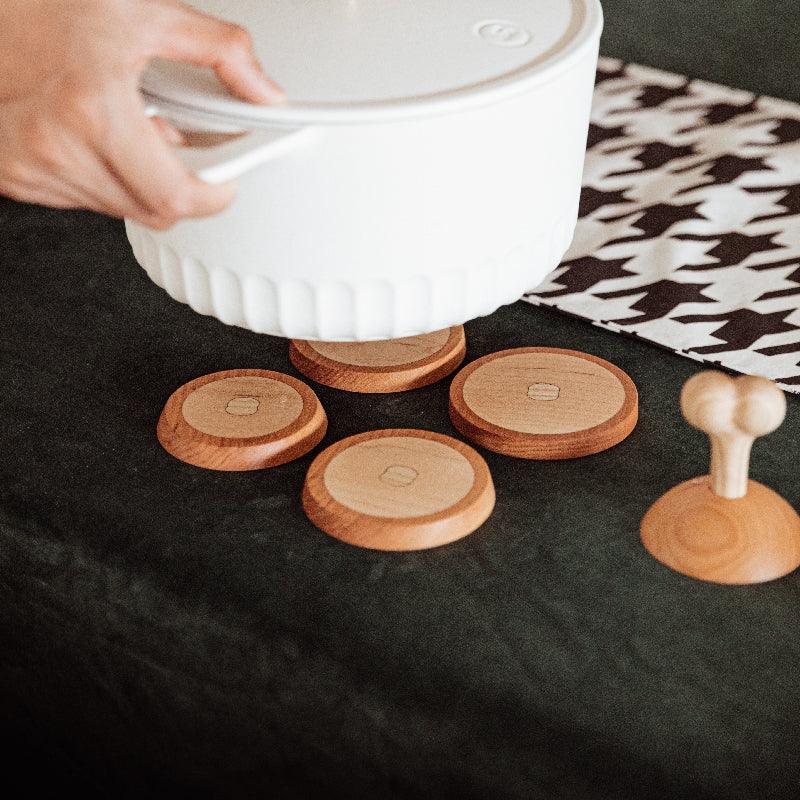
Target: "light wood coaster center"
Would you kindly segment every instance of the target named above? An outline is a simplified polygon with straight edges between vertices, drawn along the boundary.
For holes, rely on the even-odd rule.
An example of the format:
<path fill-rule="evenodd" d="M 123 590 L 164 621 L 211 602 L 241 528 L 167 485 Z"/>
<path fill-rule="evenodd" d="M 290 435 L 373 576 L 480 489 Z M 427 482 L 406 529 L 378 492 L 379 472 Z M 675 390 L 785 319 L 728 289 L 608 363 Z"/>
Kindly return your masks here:
<path fill-rule="evenodd" d="M 466 536 L 478 528 L 492 512 L 495 500 L 493 483 L 486 463 L 472 448 L 460 441 L 428 431 L 401 429 L 363 433 L 336 443 L 319 455 L 309 469 L 303 492 L 303 505 L 307 515 L 316 526 L 333 537 L 358 546 L 391 551 L 423 549 L 438 546 Z"/>
<path fill-rule="evenodd" d="M 444 347 L 450 335 L 450 330 L 446 329 L 433 333 L 385 341 L 353 343 L 330 343 L 314 341 L 309 342 L 310 347 L 318 353 L 333 361 L 348 365 L 375 367 L 386 367 L 411 364 L 429 358 Z"/>
<path fill-rule="evenodd" d="M 337 343 L 297 340 L 290 342 L 290 360 L 301 373 L 322 384 L 347 391 L 366 393 L 384 393 L 404 391 L 428 385 L 453 372 L 462 362 L 466 352 L 466 344 L 463 327 L 458 326 L 437 332 L 387 341 L 352 343 Z"/>
<path fill-rule="evenodd" d="M 755 439 L 777 429 L 786 415 L 786 398 L 775 384 L 764 378 L 745 376 L 733 379 L 719 372 L 703 372 L 688 380 L 681 394 L 681 406 L 685 419 L 692 425 L 708 434 L 711 444 L 711 475 L 686 481 L 674 487 L 653 504 L 641 522 L 641 538 L 646 548 L 656 559 L 676 571 L 706 581 L 728 584 L 760 583 L 783 576 L 800 565 L 800 518 L 788 503 L 771 489 L 748 478 L 751 447 Z"/>
<path fill-rule="evenodd" d="M 282 381 L 257 377 L 235 377 L 212 382 L 199 387 L 186 397 L 182 406 L 182 413 L 189 425 L 202 432 L 214 436 L 229 438 L 249 438 L 272 434 L 288 426 L 297 420 L 303 409 L 303 399 L 295 389 Z"/>
<path fill-rule="evenodd" d="M 600 365 L 571 355 L 546 353 L 516 353 L 488 362 L 474 371 L 465 382 L 463 396 L 466 403 L 478 416 L 502 428 L 525 433 L 558 434 L 570 433 L 594 427 L 613 417 L 623 407 L 625 392 L 619 378 Z"/>
<path fill-rule="evenodd" d="M 440 442 L 413 437 L 386 437 L 362 442 L 345 450 L 332 459 L 325 470 L 324 483 L 332 497 L 345 506 L 363 514 L 382 517 L 419 517 L 439 512 L 452 506 L 468 494 L 475 481 L 474 470 L 465 456 L 451 447 Z"/>
<path fill-rule="evenodd" d="M 551 348 L 520 348 L 488 355 L 462 369 L 452 383 L 450 394 L 450 415 L 456 428 L 465 436 L 492 450 L 517 457 L 539 459 L 573 458 L 599 452 L 617 444 L 630 434 L 638 420 L 638 396 L 633 382 L 622 370 L 597 357 L 578 352 Z"/>

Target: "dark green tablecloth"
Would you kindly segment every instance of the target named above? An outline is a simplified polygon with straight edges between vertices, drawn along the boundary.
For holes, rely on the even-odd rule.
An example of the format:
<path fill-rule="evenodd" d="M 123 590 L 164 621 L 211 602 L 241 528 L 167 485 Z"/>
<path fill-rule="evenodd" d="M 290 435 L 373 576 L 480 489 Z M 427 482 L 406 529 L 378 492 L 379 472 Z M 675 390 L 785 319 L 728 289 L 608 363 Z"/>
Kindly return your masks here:
<path fill-rule="evenodd" d="M 302 514 L 298 495 L 310 457 L 275 470 L 246 474 L 213 474 L 174 462 L 155 442 L 154 427 L 163 402 L 176 386 L 203 373 L 239 366 L 291 371 L 284 341 L 226 327 L 168 299 L 133 262 L 120 224 L 85 213 L 62 213 L 1 202 L 0 213 L 0 723 L 6 736 L 4 778 L 24 777 L 33 796 L 48 786 L 111 797 L 218 797 L 705 798 L 779 798 L 800 794 L 799 576 L 752 588 L 715 588 L 673 574 L 649 558 L 638 542 L 639 517 L 664 489 L 707 468 L 704 438 L 681 422 L 676 401 L 681 384 L 698 367 L 685 359 L 521 303 L 467 325 L 470 358 L 505 347 L 534 344 L 573 347 L 610 359 L 629 372 L 641 390 L 641 423 L 630 439 L 609 453 L 574 462 L 528 463 L 486 453 L 499 493 L 496 513 L 475 536 L 427 553 L 388 555 L 346 547 L 319 533 Z M 604 52 L 799 99 L 798 17 L 791 2 L 609 2 Z M 450 433 L 444 382 L 420 391 L 375 399 L 316 387 L 332 421 L 326 442 L 375 427 L 414 426 Z M 756 447 L 752 473 L 799 506 L 800 403 L 792 398 L 786 426 Z"/>

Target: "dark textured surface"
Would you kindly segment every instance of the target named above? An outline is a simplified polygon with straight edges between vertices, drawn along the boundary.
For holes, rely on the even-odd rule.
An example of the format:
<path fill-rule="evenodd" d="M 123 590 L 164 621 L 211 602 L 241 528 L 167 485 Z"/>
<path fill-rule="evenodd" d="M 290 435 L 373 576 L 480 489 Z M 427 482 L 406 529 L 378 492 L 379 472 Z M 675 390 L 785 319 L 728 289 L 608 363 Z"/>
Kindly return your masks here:
<path fill-rule="evenodd" d="M 318 533 L 303 517 L 298 495 L 310 457 L 272 471 L 235 475 L 205 472 L 180 464 L 160 450 L 152 433 L 162 404 L 176 385 L 206 372 L 248 366 L 291 371 L 283 341 L 225 327 L 169 300 L 134 264 L 120 224 L 96 217 L 0 203 L 0 719 L 9 742 L 6 769 L 23 773 L 32 788 L 76 786 L 103 796 L 338 797 L 587 798 L 775 798 L 797 795 L 800 784 L 798 575 L 753 588 L 723 588 L 694 583 L 655 564 L 638 544 L 637 523 L 648 505 L 668 487 L 707 468 L 704 438 L 681 423 L 676 403 L 680 384 L 698 368 L 687 360 L 521 303 L 468 325 L 469 359 L 508 346 L 539 344 L 581 349 L 609 359 L 628 371 L 641 389 L 641 423 L 632 437 L 613 451 L 576 462 L 528 463 L 486 453 L 498 491 L 497 511 L 477 535 L 427 554 L 384 555 L 347 547 Z M 377 426 L 417 426 L 451 434 L 444 383 L 404 395 L 365 398 L 317 387 L 332 420 L 326 443 Z M 684 4 L 605 3 L 610 29 L 605 52 L 657 63 L 659 52 L 673 53 L 662 65 L 700 73 L 703 54 L 678 51 L 684 28 L 669 29 L 665 8 L 684 20 Z M 786 426 L 756 448 L 752 474 L 800 505 L 797 465 L 800 404 L 792 398 Z M 687 38 L 705 24 L 706 75 L 737 82 L 717 67 L 744 33 L 717 34 L 725 19 L 700 11 Z M 648 36 L 662 45 L 649 60 L 639 49 Z M 798 70 L 782 50 L 786 80 Z M 766 17 L 754 2 L 730 5 Z M 34 754 L 38 767 L 24 772 L 21 758 Z M 624 22 L 625 6 L 637 10 L 637 23 Z M 741 64 L 738 84 L 751 85 Z"/>
<path fill-rule="evenodd" d="M 603 54 L 762 93 L 800 102 L 800 9 L 794 0 L 601 0 L 606 15 L 606 25 L 602 48 Z"/>

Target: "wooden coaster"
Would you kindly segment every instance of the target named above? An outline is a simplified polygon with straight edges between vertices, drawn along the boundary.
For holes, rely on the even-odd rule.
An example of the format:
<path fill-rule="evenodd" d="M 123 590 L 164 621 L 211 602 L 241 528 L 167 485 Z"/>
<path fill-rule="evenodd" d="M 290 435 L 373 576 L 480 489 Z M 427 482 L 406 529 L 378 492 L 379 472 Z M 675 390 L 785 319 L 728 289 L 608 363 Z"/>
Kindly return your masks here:
<path fill-rule="evenodd" d="M 307 475 L 303 493 L 303 506 L 310 520 L 328 535 L 354 545 L 384 551 L 405 551 L 431 548 L 457 540 L 475 531 L 491 514 L 495 501 L 494 487 L 486 462 L 471 447 L 450 437 L 423 430 L 392 429 L 369 432 L 350 437 L 327 448 L 313 462 Z"/>
<path fill-rule="evenodd" d="M 193 465 L 216 470 L 237 471 L 258 469 L 280 465 L 306 454 L 320 442 L 327 430 L 327 417 L 315 393 L 298 379 L 277 372 L 254 369 L 243 369 L 214 373 L 196 379 L 182 386 L 169 397 L 158 422 L 157 437 L 162 446 L 176 458 Z"/>
<path fill-rule="evenodd" d="M 674 487 L 651 506 L 641 522 L 641 537 L 644 545 L 653 557 L 673 570 L 701 580 L 724 584 L 746 584 L 759 583 L 782 577 L 800 566 L 800 519 L 789 503 L 768 487 L 752 480 L 748 481 L 746 497 L 731 499 L 719 496 L 712 491 L 709 476 L 688 480 Z"/>
<path fill-rule="evenodd" d="M 450 393 L 450 415 L 456 429 L 466 437 L 490 450 L 516 457 L 541 460 L 575 458 L 597 453 L 618 444 L 632 432 L 638 420 L 638 397 L 636 388 L 629 376 L 617 367 L 597 357 L 575 351 L 551 348 L 529 347 L 503 351 L 485 356 L 462 369 L 452 382 Z"/>
<path fill-rule="evenodd" d="M 322 384 L 347 391 L 363 393 L 388 393 L 410 390 L 431 384 L 452 373 L 463 361 L 466 351 L 466 345 L 463 325 L 432 333 L 386 341 L 355 343 L 335 343 L 295 340 L 290 342 L 290 358 L 294 366 L 304 375 Z"/>

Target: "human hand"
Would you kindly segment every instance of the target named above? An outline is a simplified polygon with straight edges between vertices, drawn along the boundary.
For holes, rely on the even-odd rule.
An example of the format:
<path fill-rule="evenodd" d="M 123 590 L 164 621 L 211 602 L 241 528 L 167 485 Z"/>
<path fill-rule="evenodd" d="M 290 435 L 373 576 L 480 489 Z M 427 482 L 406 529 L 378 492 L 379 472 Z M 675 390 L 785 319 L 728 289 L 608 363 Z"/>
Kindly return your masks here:
<path fill-rule="evenodd" d="M 138 89 L 140 75 L 149 61 L 157 57 L 211 67 L 229 90 L 246 101 L 265 104 L 281 101 L 283 94 L 262 72 L 246 30 L 204 15 L 174 0 L 1 0 L 0 5 L 0 193 L 17 200 L 64 208 L 86 208 L 117 217 L 127 217 L 161 230 L 184 218 L 206 216 L 224 209 L 234 198 L 235 184 L 212 186 L 187 173 L 170 146 L 180 143 L 181 135 L 162 119 L 147 119 Z"/>

